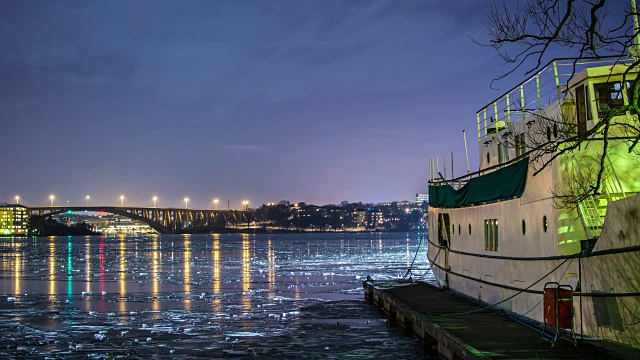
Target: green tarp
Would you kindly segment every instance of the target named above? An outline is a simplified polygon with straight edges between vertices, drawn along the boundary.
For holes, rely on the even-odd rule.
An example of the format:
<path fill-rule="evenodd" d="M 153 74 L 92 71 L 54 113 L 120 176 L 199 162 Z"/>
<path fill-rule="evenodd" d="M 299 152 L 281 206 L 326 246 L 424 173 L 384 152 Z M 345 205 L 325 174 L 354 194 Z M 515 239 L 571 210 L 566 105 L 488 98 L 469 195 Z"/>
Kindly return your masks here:
<path fill-rule="evenodd" d="M 440 208 L 449 208 L 460 207 L 501 200 L 511 199 L 521 197 L 525 189 L 527 176 L 528 164 L 529 159 L 526 158 L 513 164 L 485 175 L 473 178 L 464 186 L 460 190 L 455 190 L 451 185 L 429 186 L 429 206 Z"/>

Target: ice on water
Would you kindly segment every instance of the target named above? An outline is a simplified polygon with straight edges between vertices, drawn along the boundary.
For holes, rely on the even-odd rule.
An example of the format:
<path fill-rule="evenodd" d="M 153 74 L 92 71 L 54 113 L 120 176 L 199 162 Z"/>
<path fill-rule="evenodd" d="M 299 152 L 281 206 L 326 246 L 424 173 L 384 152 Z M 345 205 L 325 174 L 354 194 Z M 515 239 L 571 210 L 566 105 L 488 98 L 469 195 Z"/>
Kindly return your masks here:
<path fill-rule="evenodd" d="M 314 354 L 341 354 L 346 356 L 375 357 L 391 354 L 414 358 L 422 357 L 421 348 L 415 340 L 398 336 L 394 330 L 385 327 L 381 314 L 364 302 L 361 280 L 367 276 L 380 280 L 402 277 L 410 265 L 419 241 L 417 234 L 397 233 L 261 235 L 226 234 L 216 235 L 108 236 L 31 238 L 8 238 L 0 240 L 2 280 L 0 284 L 0 355 L 107 358 L 156 356 L 176 358 L 196 356 L 221 357 L 232 355 L 283 356 L 287 357 Z M 426 247 L 422 247 L 412 270 L 413 277 L 431 278 L 426 259 Z"/>

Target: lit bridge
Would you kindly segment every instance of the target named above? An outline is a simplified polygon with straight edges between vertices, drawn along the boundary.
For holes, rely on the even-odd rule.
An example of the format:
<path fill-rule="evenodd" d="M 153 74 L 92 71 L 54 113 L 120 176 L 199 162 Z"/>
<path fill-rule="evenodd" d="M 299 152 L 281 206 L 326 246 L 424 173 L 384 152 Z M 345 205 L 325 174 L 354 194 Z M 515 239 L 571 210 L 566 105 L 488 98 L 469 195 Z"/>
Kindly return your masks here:
<path fill-rule="evenodd" d="M 189 228 L 221 227 L 234 226 L 255 221 L 253 211 L 229 210 L 216 210 L 208 209 L 204 210 L 181 208 L 172 208 L 113 206 L 43 206 L 41 207 L 29 207 L 32 227 L 42 224 L 46 218 L 59 214 L 77 212 L 90 212 L 109 213 L 126 217 L 139 221 L 148 225 L 153 229 L 162 234 L 168 234 L 178 232 L 184 229 Z"/>

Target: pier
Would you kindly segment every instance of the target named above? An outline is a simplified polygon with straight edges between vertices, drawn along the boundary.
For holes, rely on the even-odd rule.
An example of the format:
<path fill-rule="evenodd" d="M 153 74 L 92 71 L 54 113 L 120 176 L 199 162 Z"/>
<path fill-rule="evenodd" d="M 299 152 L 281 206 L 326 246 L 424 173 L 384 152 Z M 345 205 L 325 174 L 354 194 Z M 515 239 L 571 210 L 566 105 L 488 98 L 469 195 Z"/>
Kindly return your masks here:
<path fill-rule="evenodd" d="M 433 285 L 420 282 L 403 282 L 399 281 L 383 282 L 364 281 L 363 285 L 365 290 L 365 299 L 371 304 L 377 306 L 386 316 L 388 326 L 397 326 L 400 332 L 418 338 L 425 346 L 436 347 L 441 358 L 450 359 L 535 359 L 539 358 L 552 359 L 637 359 L 639 355 L 636 351 L 603 341 L 579 341 L 577 347 L 571 342 L 560 339 L 553 349 L 551 342 L 543 339 L 541 334 L 523 323 L 515 320 L 504 313 L 488 309 L 481 304 L 443 290 Z"/>

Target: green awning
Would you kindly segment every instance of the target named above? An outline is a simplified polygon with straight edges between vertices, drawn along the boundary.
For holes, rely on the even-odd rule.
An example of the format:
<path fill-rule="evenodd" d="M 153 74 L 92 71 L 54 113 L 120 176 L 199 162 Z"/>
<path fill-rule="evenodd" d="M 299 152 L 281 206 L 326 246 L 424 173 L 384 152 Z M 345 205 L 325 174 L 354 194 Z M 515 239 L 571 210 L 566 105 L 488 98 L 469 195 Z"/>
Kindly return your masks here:
<path fill-rule="evenodd" d="M 460 190 L 455 190 L 451 185 L 429 186 L 429 206 L 440 208 L 453 208 L 521 197 L 525 190 L 526 184 L 528 165 L 529 159 L 526 158 L 513 164 L 485 175 L 473 178 L 464 186 Z"/>

